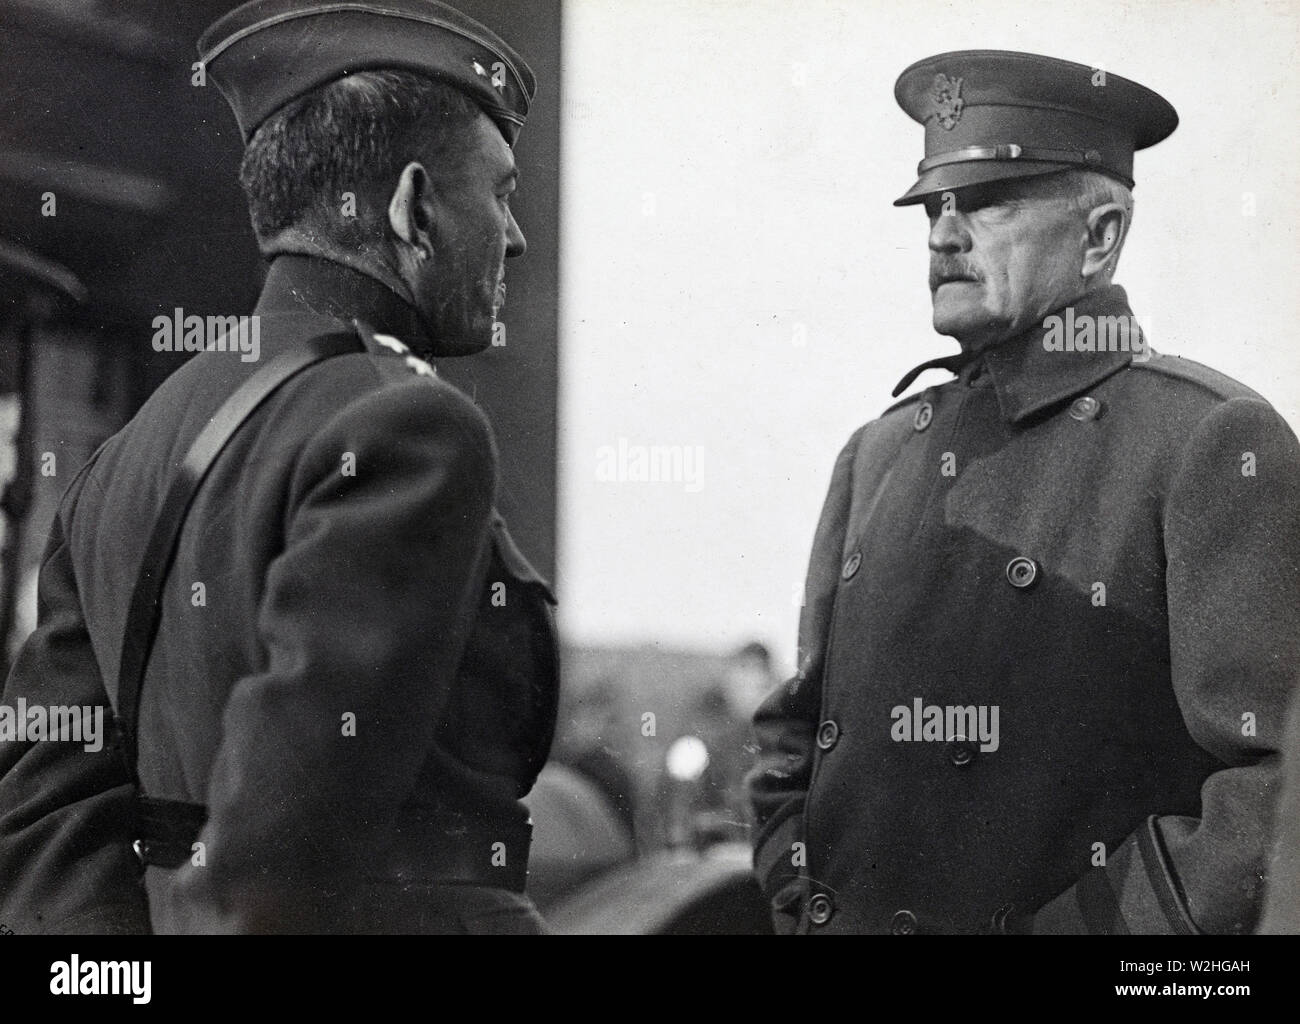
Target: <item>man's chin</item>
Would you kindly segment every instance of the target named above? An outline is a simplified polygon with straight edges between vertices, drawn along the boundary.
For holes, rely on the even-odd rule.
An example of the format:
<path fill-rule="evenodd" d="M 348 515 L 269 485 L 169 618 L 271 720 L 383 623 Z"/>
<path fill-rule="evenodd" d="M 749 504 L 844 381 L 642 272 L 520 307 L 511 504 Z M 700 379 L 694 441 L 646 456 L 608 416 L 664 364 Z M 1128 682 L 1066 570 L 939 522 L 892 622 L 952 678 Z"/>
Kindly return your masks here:
<path fill-rule="evenodd" d="M 472 323 L 462 322 L 450 327 L 435 327 L 433 334 L 433 346 L 432 355 L 443 358 L 465 356 L 481 353 L 492 346 L 495 320 L 489 316 L 475 317 Z"/>
<path fill-rule="evenodd" d="M 977 285 L 958 282 L 943 285 L 933 293 L 933 305 L 932 324 L 936 333 L 955 338 L 965 344 L 969 341 L 982 341 L 997 333 L 1000 325 L 1000 318 L 991 313 L 979 296 L 970 293 Z"/>
<path fill-rule="evenodd" d="M 988 316 L 982 313 L 956 312 L 949 310 L 942 310 L 936 305 L 932 320 L 933 327 L 936 333 L 960 339 L 965 336 L 986 330 L 989 324 Z"/>

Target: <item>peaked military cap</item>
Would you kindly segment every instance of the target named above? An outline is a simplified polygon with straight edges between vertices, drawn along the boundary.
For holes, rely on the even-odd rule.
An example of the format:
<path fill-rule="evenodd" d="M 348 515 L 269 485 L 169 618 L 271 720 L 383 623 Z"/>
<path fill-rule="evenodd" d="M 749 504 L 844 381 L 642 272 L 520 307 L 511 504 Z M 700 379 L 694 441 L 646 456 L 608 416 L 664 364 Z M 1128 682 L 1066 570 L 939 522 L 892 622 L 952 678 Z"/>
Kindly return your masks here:
<path fill-rule="evenodd" d="M 917 204 L 930 194 L 994 181 L 1050 173 L 1076 167 L 1100 171 L 1133 187 L 1133 152 L 1156 144 L 1175 131 L 1179 118 L 1170 103 L 1150 89 L 1104 70 L 1040 55 L 1006 51 L 975 50 L 946 53 L 917 62 L 904 71 L 895 85 L 895 98 L 906 113 L 925 128 L 925 157 L 918 166 L 919 180 L 894 205 Z"/>
<path fill-rule="evenodd" d="M 364 70 L 391 69 L 421 73 L 459 89 L 477 102 L 513 146 L 537 89 L 533 71 L 511 47 L 484 26 L 437 0 L 373 0 L 364 3 L 332 0 L 254 0 L 228 13 L 208 28 L 197 43 L 203 65 L 233 109 L 245 143 L 271 114 L 300 96 L 347 75 Z"/>

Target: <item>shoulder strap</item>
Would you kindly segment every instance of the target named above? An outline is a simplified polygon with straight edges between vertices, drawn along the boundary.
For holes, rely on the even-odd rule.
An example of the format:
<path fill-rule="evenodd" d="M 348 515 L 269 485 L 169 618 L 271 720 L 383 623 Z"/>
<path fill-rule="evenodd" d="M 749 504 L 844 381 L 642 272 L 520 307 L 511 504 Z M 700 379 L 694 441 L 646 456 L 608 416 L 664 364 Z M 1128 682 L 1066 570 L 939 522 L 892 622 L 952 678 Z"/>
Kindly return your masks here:
<path fill-rule="evenodd" d="M 131 598 L 124 633 L 117 689 L 117 727 L 121 734 L 124 759 L 132 779 L 137 783 L 137 726 L 143 678 L 158 627 L 161 592 L 175 554 L 182 526 L 198 489 L 225 446 L 259 406 L 292 377 L 320 361 L 346 353 L 366 350 L 355 332 L 341 332 L 318 337 L 283 353 L 259 369 L 228 397 L 190 447 L 166 495 L 162 508 L 153 526 Z"/>

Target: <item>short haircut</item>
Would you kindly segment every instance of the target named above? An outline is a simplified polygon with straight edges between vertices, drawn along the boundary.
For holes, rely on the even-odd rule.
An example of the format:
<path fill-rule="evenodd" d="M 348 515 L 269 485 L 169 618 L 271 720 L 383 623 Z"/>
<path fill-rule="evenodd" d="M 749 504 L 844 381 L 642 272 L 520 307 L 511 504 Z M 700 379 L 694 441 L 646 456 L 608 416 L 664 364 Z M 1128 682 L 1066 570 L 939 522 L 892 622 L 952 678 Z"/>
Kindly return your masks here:
<path fill-rule="evenodd" d="M 1132 217 L 1134 202 L 1132 190 L 1117 178 L 1095 170 L 1077 169 L 1065 173 L 1062 178 L 1067 182 L 1077 208 L 1088 213 L 1097 206 L 1112 202 L 1118 203 L 1123 207 L 1128 218 Z"/>
<path fill-rule="evenodd" d="M 436 80 L 405 71 L 379 70 L 354 73 L 304 95 L 271 116 L 261 125 L 247 145 L 240 169 L 240 182 L 247 196 L 253 228 L 260 241 L 292 226 L 306 227 L 335 239 L 365 238 L 383 230 L 378 223 L 364 223 L 366 212 L 387 201 L 402 169 L 413 160 L 424 162 L 432 175 L 480 115 L 480 108 L 465 94 Z M 355 196 L 357 218 L 350 220 L 344 213 L 347 192 Z"/>
<path fill-rule="evenodd" d="M 1026 194 L 1046 198 L 1068 200 L 1076 210 L 1086 213 L 1098 206 L 1112 202 L 1122 205 L 1128 218 L 1132 217 L 1134 200 L 1132 190 L 1118 179 L 1099 171 L 1078 168 L 1022 179 Z"/>
<path fill-rule="evenodd" d="M 1097 207 L 1109 203 L 1119 204 L 1125 212 L 1124 228 L 1111 263 L 1109 272 L 1113 272 L 1119 261 L 1133 219 L 1134 201 L 1132 190 L 1117 178 L 1095 170 L 1078 168 L 1025 179 L 1027 193 L 1032 196 L 1069 202 L 1071 208 L 1085 216 Z"/>

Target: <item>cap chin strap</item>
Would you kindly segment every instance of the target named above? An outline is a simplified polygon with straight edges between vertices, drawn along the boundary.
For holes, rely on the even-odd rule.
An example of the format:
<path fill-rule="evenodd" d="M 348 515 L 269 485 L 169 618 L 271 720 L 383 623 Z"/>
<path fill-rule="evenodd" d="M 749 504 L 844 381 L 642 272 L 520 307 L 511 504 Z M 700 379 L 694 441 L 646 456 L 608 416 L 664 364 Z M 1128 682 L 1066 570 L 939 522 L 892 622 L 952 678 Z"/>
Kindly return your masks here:
<path fill-rule="evenodd" d="M 1025 161 L 1059 163 L 1102 171 L 1120 179 L 1131 189 L 1134 185 L 1133 180 L 1105 163 L 1101 153 L 1095 149 L 1086 151 L 1025 147 L 1011 143 L 992 146 L 974 146 L 929 156 L 918 164 L 918 175 L 936 167 L 957 163 L 991 160 L 1006 162 Z"/>

